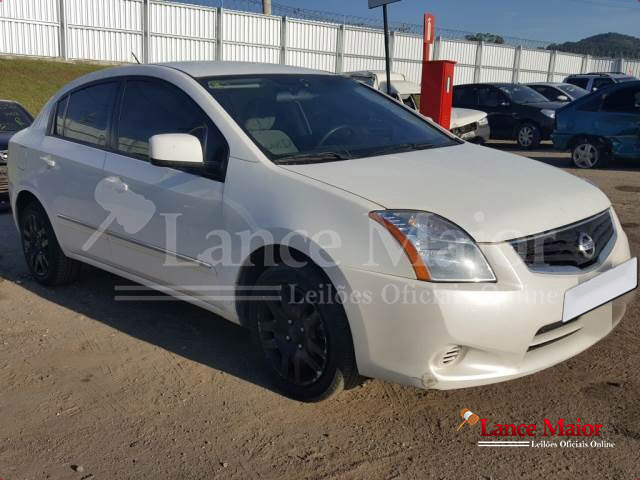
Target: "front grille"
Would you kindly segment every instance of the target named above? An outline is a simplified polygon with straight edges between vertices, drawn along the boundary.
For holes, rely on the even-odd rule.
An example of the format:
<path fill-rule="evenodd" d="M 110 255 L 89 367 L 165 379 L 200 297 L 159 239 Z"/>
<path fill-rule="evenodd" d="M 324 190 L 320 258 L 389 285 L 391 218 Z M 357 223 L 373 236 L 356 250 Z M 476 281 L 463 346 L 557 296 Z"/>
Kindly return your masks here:
<path fill-rule="evenodd" d="M 450 131 L 456 136 L 460 136 L 473 131 L 477 130 L 477 122 L 475 122 L 470 124 L 455 128 Z"/>
<path fill-rule="evenodd" d="M 525 264 L 532 270 L 543 270 L 551 268 L 568 268 L 585 269 L 600 262 L 600 257 L 614 235 L 614 227 L 610 213 L 608 210 L 591 218 L 554 230 L 535 235 L 514 240 L 510 242 Z"/>
<path fill-rule="evenodd" d="M 8 192 L 8 186 L 7 167 L 4 165 L 0 165 L 0 197 L 5 196 Z"/>

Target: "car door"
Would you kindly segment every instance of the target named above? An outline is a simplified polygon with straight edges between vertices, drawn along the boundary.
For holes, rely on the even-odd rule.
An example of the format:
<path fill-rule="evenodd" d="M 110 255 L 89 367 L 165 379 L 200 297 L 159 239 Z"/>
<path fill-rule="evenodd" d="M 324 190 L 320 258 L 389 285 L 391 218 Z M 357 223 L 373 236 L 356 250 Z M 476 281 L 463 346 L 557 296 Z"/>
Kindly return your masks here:
<path fill-rule="evenodd" d="M 219 230 L 223 225 L 222 204 L 228 147 L 225 139 L 211 120 L 186 93 L 169 83 L 156 79 L 133 77 L 125 80 L 114 132 L 113 151 L 108 153 L 105 161 L 104 194 L 110 201 L 114 220 L 108 229 L 114 260 L 119 268 L 154 283 L 174 287 L 191 295 L 204 296 L 212 294 L 205 289 L 217 283 L 215 266 L 206 256 L 207 251 L 219 243 L 224 235 Z M 206 166 L 201 169 L 178 169 L 153 165 L 149 159 L 149 137 L 164 133 L 189 133 L 201 139 Z"/>
<path fill-rule="evenodd" d="M 513 132 L 515 124 L 513 119 L 512 106 L 508 98 L 498 89 L 491 85 L 486 85 L 478 87 L 478 109 L 484 111 L 488 114 L 488 118 L 490 125 L 492 138 L 509 139 L 513 138 Z"/>
<path fill-rule="evenodd" d="M 604 93 L 599 115 L 596 121 L 596 131 L 609 138 L 615 138 L 619 146 L 615 149 L 617 154 L 628 156 L 640 157 L 640 85 L 631 87 L 619 88 L 614 91 Z"/>
<path fill-rule="evenodd" d="M 118 81 L 105 81 L 76 89 L 59 100 L 53 111 L 50 128 L 42 141 L 36 160 L 37 165 L 34 180 L 38 192 L 43 196 L 43 200 L 48 207 L 60 241 L 67 251 L 93 259 L 104 260 L 110 256 L 109 241 L 95 234 L 108 215 L 96 201 L 96 188 L 102 178 L 109 129 L 119 86 Z"/>

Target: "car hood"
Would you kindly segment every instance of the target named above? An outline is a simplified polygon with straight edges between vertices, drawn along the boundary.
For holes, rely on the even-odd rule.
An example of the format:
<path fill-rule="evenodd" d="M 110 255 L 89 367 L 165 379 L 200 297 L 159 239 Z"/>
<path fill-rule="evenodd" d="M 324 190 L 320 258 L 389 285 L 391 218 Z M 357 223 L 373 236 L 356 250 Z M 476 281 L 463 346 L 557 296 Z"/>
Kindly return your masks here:
<path fill-rule="evenodd" d="M 477 122 L 488 115 L 484 112 L 470 109 L 460 108 L 452 108 L 450 127 L 451 129 L 458 128 L 471 123 Z"/>
<path fill-rule="evenodd" d="M 411 209 L 433 212 L 446 218 L 463 228 L 478 242 L 500 242 L 538 233 L 575 222 L 610 208 L 610 201 L 600 190 L 583 179 L 537 161 L 488 148 L 466 143 L 455 146 L 390 155 L 307 165 L 284 165 L 286 169 L 355 194 L 388 209 Z"/>
<path fill-rule="evenodd" d="M 525 103 L 521 105 L 537 108 L 540 109 L 558 110 L 566 105 L 566 102 L 555 102 L 549 101 L 547 102 L 543 102 Z"/>

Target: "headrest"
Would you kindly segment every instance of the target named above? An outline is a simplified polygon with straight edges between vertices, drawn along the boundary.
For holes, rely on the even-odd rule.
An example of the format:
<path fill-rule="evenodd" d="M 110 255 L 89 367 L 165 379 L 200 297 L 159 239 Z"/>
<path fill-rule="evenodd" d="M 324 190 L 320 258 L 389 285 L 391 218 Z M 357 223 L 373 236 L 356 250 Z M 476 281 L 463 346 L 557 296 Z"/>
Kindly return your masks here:
<path fill-rule="evenodd" d="M 276 119 L 275 115 L 270 116 L 248 118 L 245 123 L 246 129 L 252 131 L 271 130 L 275 123 Z"/>

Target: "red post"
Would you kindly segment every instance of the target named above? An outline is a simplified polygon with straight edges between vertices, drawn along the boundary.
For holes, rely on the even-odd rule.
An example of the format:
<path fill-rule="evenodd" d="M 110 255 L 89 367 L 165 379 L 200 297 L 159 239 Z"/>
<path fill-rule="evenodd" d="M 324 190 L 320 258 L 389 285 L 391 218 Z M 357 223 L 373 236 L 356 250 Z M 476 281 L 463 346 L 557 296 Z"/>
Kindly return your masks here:
<path fill-rule="evenodd" d="M 453 80 L 455 61 L 430 61 L 430 51 L 435 39 L 435 17 L 431 14 L 424 14 L 424 32 L 420 112 L 424 115 L 429 117 L 446 129 L 450 128 L 453 88 Z"/>
<path fill-rule="evenodd" d="M 433 44 L 435 36 L 435 17 L 431 14 L 425 14 L 424 17 L 423 51 L 422 64 L 422 81 L 421 98 L 426 98 L 424 89 L 425 81 L 427 77 L 427 65 L 430 59 L 430 55 L 431 45 Z M 420 112 L 425 115 L 424 108 L 424 102 L 421 101 Z"/>
<path fill-rule="evenodd" d="M 453 94 L 453 85 L 454 69 L 456 62 L 446 60 L 426 62 L 426 67 L 423 71 L 427 74 L 423 78 L 421 88 L 421 98 L 420 103 L 422 114 L 431 118 L 444 128 L 449 129 L 451 120 L 451 114 Z"/>

